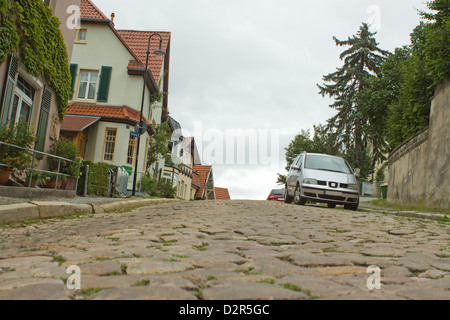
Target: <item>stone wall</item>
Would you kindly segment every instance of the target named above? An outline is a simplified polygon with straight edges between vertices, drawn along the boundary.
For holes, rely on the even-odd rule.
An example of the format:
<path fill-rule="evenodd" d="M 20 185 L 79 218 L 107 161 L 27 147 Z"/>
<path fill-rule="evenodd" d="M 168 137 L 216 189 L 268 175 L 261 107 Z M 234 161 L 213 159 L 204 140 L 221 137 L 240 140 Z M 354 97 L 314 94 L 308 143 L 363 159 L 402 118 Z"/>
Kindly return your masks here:
<path fill-rule="evenodd" d="M 450 208 L 450 80 L 447 80 L 436 89 L 434 98 L 432 102 L 429 127 L 408 140 L 396 149 L 389 157 L 389 176 L 388 201 L 402 205 L 407 205 L 446 209 Z"/>

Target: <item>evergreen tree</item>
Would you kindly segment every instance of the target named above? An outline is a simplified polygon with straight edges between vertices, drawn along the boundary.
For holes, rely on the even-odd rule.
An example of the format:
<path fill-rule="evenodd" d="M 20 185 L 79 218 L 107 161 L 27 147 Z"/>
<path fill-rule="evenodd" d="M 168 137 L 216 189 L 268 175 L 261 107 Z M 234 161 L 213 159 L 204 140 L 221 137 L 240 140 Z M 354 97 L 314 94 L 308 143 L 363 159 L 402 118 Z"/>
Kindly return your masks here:
<path fill-rule="evenodd" d="M 318 85 L 320 95 L 335 98 L 335 102 L 330 107 L 338 111 L 336 115 L 328 120 L 328 128 L 333 132 L 338 134 L 338 142 L 342 144 L 345 150 L 353 150 L 355 159 L 354 166 L 361 168 L 364 156 L 364 146 L 363 142 L 366 136 L 363 130 L 368 121 L 368 115 L 363 108 L 359 105 L 356 98 L 358 93 L 362 92 L 368 84 L 369 80 L 379 74 L 381 66 L 390 53 L 379 48 L 375 37 L 375 33 L 370 32 L 368 24 L 363 23 L 357 34 L 343 41 L 333 38 L 337 46 L 346 46 L 350 47 L 340 55 L 340 59 L 344 61 L 344 65 L 336 71 L 323 77 L 324 85 Z"/>
<path fill-rule="evenodd" d="M 311 153 L 320 153 L 334 155 L 342 155 L 336 143 L 336 137 L 327 130 L 326 126 L 322 125 L 314 125 L 314 134 L 312 138 L 309 130 L 302 129 L 300 133 L 292 140 L 287 148 L 285 148 L 286 154 L 286 163 L 287 161 L 286 171 L 289 171 L 290 167 L 297 156 L 303 151 Z M 286 176 L 278 173 L 278 179 L 277 183 L 284 185 L 286 184 Z"/>

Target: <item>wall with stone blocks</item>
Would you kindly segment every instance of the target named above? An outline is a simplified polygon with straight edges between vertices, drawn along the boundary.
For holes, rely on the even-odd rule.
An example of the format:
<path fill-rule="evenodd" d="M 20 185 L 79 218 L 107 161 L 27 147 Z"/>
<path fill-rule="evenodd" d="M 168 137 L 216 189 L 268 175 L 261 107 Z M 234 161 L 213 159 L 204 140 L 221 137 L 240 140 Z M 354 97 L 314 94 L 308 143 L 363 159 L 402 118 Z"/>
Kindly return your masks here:
<path fill-rule="evenodd" d="M 404 143 L 389 156 L 389 176 L 388 201 L 402 205 L 408 205 L 433 208 L 450 209 L 450 79 L 437 87 L 431 108 L 429 128 L 422 131 Z"/>

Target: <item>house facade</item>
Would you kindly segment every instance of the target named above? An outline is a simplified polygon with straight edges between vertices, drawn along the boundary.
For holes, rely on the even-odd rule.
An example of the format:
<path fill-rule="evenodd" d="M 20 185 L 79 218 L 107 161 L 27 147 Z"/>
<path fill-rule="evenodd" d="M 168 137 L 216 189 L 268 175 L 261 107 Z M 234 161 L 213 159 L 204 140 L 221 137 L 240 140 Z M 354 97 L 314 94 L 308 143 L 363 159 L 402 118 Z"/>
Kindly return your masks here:
<path fill-rule="evenodd" d="M 35 77 L 28 73 L 19 57 L 11 54 L 5 63 L 0 66 L 0 92 L 1 96 L 0 105 L 0 125 L 4 126 L 10 123 L 16 123 L 20 120 L 27 122 L 30 130 L 34 131 L 38 137 L 34 147 L 36 151 L 47 152 L 54 141 L 59 139 L 59 131 L 61 123 L 58 110 L 58 105 L 54 91 L 48 84 L 46 80 L 43 76 Z M 60 28 L 67 50 L 69 61 L 71 57 L 76 30 L 69 27 L 66 21 L 71 17 L 67 11 L 68 5 L 80 6 L 80 0 L 53 0 L 49 1 L 43 1 L 45 5 L 51 8 L 55 16 L 61 21 Z"/>
<path fill-rule="evenodd" d="M 81 156 L 93 162 L 101 162 L 125 168 L 130 171 L 134 170 L 137 160 L 138 172 L 143 173 L 147 172 L 147 151 L 154 129 L 167 119 L 168 107 L 167 95 L 168 89 L 168 81 L 170 49 L 170 32 L 158 32 L 158 36 L 152 36 L 150 49 L 152 53 L 159 47 L 159 34 L 162 38 L 162 50 L 166 52 L 164 57 L 149 56 L 146 82 L 144 87 L 144 79 L 148 40 L 154 32 L 140 31 L 116 30 L 114 23 L 114 14 L 108 17 L 90 0 L 81 0 L 81 27 L 76 32 L 70 68 L 72 76 L 72 98 L 67 109 L 66 118 L 61 127 L 61 135 L 75 143 Z M 147 127 L 141 131 L 138 160 L 136 155 L 139 132 L 137 126 L 141 118 L 141 106 L 143 111 L 142 118 Z"/>
<path fill-rule="evenodd" d="M 161 178 L 171 182 L 172 186 L 176 188 L 176 197 L 180 199 L 189 200 L 194 200 L 196 194 L 200 187 L 200 181 L 198 173 L 194 171 L 194 165 L 200 162 L 199 154 L 193 137 L 183 137 L 181 125 L 176 120 L 169 116 L 170 129 L 172 133 L 171 142 L 171 155 L 173 163 L 165 165 L 162 173 Z"/>

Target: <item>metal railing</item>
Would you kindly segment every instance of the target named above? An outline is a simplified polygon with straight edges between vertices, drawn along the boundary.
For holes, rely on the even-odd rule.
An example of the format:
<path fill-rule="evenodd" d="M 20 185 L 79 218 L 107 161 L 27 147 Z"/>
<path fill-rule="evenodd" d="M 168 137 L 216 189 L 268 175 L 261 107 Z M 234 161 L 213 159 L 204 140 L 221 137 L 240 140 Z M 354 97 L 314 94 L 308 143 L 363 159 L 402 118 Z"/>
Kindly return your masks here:
<path fill-rule="evenodd" d="M 65 176 L 66 178 L 71 177 L 76 178 L 75 189 L 73 190 L 77 190 L 78 181 L 78 177 L 63 173 L 60 172 L 61 168 L 61 162 L 63 161 L 67 162 L 72 163 L 78 166 L 78 173 L 80 170 L 80 163 L 69 159 L 39 151 L 35 150 L 14 145 L 0 141 L 0 152 L 3 145 L 17 149 L 25 151 L 31 154 L 32 158 L 31 163 L 29 168 L 25 168 L 23 171 L 30 172 L 29 177 L 28 188 L 32 188 L 33 181 L 32 177 L 34 172 L 46 173 L 47 174 L 56 175 L 56 181 L 54 189 L 58 189 L 58 183 L 61 176 Z M 38 159 L 39 155 L 43 159 L 44 157 L 51 158 L 58 160 L 58 167 L 57 171 L 51 171 L 40 169 L 35 168 L 36 161 L 43 161 Z M 5 167 L 11 167 L 6 164 L 0 163 L 0 166 Z"/>

